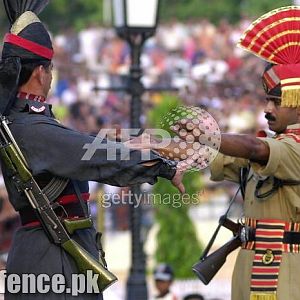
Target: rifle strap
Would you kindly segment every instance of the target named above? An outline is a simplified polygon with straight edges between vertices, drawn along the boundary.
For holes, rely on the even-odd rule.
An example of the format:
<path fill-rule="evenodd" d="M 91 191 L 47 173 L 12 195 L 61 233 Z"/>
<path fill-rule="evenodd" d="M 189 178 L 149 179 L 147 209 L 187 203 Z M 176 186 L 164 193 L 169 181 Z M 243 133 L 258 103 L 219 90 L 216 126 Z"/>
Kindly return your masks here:
<path fill-rule="evenodd" d="M 201 255 L 200 260 L 202 260 L 206 258 L 213 245 L 216 238 L 221 228 L 224 224 L 224 222 L 227 218 L 229 212 L 231 208 L 231 207 L 235 201 L 237 196 L 241 189 L 241 185 L 240 185 L 235 194 L 230 201 L 229 205 L 226 212 L 223 216 L 220 217 L 219 222 L 219 223 L 210 240 Z"/>
<path fill-rule="evenodd" d="M 299 185 L 300 183 L 300 181 L 294 180 L 285 180 L 274 177 L 273 178 L 273 182 L 272 187 L 269 191 L 262 193 L 260 193 L 260 190 L 263 186 L 269 179 L 269 177 L 267 177 L 267 178 L 263 180 L 259 180 L 256 186 L 255 193 L 255 197 L 259 199 L 263 199 L 268 197 L 274 193 L 280 188 L 284 186 L 292 186 Z"/>
<path fill-rule="evenodd" d="M 102 236 L 102 233 L 101 232 L 97 232 L 96 235 L 96 242 L 99 253 L 99 260 L 102 265 L 106 268 L 107 268 L 107 263 L 105 257 L 105 253 L 103 249 L 101 240 Z"/>
<path fill-rule="evenodd" d="M 250 165 L 246 166 L 248 167 L 244 167 L 240 169 L 240 176 L 239 181 L 241 190 L 241 194 L 244 201 L 245 199 L 245 193 L 247 184 L 249 180 L 248 178 L 250 170 Z"/>
<path fill-rule="evenodd" d="M 88 208 L 88 204 L 83 200 L 78 184 L 75 180 L 72 180 L 72 183 L 77 197 L 84 213 L 85 218 L 89 218 L 90 216 L 89 210 Z"/>

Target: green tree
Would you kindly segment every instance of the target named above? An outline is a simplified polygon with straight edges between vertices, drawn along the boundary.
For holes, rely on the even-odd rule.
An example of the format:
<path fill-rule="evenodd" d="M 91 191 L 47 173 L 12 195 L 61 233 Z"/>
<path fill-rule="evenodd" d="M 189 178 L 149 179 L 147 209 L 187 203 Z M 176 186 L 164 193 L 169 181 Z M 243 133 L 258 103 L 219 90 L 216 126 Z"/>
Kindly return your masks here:
<path fill-rule="evenodd" d="M 174 267 L 176 278 L 189 278 L 193 277 L 191 267 L 199 258 L 203 246 L 198 241 L 194 225 L 188 215 L 189 204 L 184 204 L 190 199 L 198 193 L 201 187 L 201 181 L 199 173 L 187 173 L 184 178 L 184 184 L 186 188 L 186 194 L 182 196 L 178 193 L 177 189 L 172 186 L 167 180 L 160 179 L 153 189 L 154 195 L 160 195 L 161 201 L 155 201 L 156 219 L 159 224 L 160 228 L 157 238 L 157 248 L 155 256 L 157 262 L 166 262 L 170 264 Z M 161 118 L 174 108 L 182 104 L 178 97 L 164 95 L 162 102 L 153 109 L 148 115 L 149 123 L 152 128 L 160 128 Z M 181 197 L 186 197 L 184 202 Z"/>
<path fill-rule="evenodd" d="M 94 23 L 101 24 L 103 20 L 103 0 L 51 0 L 49 4 L 45 10 L 41 14 L 41 18 L 50 28 L 54 33 L 61 31 L 66 28 L 71 27 L 77 30 L 83 28 L 89 24 Z M 6 32 L 8 27 L 8 22 L 4 8 L 2 0 L 0 3 L 0 32 Z"/>
<path fill-rule="evenodd" d="M 292 5 L 292 1 L 290 0 L 275 0 L 277 1 L 263 0 L 258 1 L 256 0 L 244 0 L 242 4 L 241 9 L 242 12 L 250 17 L 257 17 L 270 11 L 270 10 L 278 8 L 284 6 Z"/>
<path fill-rule="evenodd" d="M 227 1 L 212 0 L 208 1 L 204 0 L 194 0 L 176 1 L 176 5 L 174 0 L 162 0 L 161 3 L 161 13 L 160 15 L 162 20 L 178 19 L 182 21 L 186 21 L 192 19 L 197 19 L 206 18 L 215 23 L 224 18 L 226 18 L 231 21 L 237 21 L 240 16 L 240 8 L 243 0 L 225 0 Z"/>
<path fill-rule="evenodd" d="M 101 24 L 103 16 L 102 17 L 103 1 L 95 0 L 52 0 L 47 8 L 42 12 L 41 17 L 51 28 L 55 32 L 67 27 L 72 27 L 78 30 L 86 26 L 91 23 Z"/>

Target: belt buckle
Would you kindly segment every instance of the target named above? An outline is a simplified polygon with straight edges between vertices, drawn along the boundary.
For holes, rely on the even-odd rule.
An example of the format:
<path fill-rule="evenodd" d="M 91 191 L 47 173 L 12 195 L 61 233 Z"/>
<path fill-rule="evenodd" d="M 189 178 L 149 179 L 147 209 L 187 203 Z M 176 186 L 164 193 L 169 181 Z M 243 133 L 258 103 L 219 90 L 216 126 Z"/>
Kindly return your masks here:
<path fill-rule="evenodd" d="M 262 262 L 264 265 L 268 265 L 272 264 L 272 261 L 273 263 L 275 257 L 271 249 L 266 249 L 266 253 L 262 256 Z"/>

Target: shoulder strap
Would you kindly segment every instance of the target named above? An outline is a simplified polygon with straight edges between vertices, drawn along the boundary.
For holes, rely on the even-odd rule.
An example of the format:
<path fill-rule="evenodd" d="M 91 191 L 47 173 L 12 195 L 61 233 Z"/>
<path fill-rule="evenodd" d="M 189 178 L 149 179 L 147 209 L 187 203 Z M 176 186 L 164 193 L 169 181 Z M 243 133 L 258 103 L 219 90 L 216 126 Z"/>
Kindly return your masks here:
<path fill-rule="evenodd" d="M 81 205 L 83 211 L 86 218 L 90 217 L 90 216 L 89 212 L 88 207 L 82 197 L 81 194 L 78 184 L 75 180 L 72 180 L 72 183 L 77 197 Z"/>
<path fill-rule="evenodd" d="M 241 193 L 243 200 L 245 200 L 245 194 L 246 186 L 248 181 L 248 177 L 250 169 L 249 165 L 246 167 L 244 167 L 240 169 L 240 176 L 239 180 Z"/>

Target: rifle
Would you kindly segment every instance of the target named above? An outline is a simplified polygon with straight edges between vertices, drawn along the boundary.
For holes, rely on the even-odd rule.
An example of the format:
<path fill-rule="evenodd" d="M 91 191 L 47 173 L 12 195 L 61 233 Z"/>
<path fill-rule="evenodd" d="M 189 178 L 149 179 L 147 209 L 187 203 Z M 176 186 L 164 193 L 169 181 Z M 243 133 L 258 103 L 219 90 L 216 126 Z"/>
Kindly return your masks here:
<path fill-rule="evenodd" d="M 208 256 L 206 250 L 200 259 L 197 263 L 193 265 L 192 269 L 196 274 L 201 281 L 206 285 L 209 283 L 226 261 L 227 256 L 233 251 L 239 247 L 240 247 L 242 243 L 241 238 L 241 232 L 244 227 L 240 223 L 236 223 L 230 220 L 225 216 L 221 216 L 219 223 L 226 228 L 232 231 L 234 235 L 233 238 L 220 248 Z"/>
<path fill-rule="evenodd" d="M 0 157 L 16 187 L 19 192 L 24 192 L 28 200 L 35 212 L 42 226 L 50 241 L 61 247 L 73 257 L 80 272 L 85 274 L 88 270 L 92 270 L 94 274 L 99 274 L 97 282 L 99 291 L 103 291 L 117 280 L 117 277 L 106 268 L 104 264 L 100 263 L 75 241 L 71 239 L 70 235 L 77 229 L 89 228 L 92 224 L 91 218 L 87 218 L 73 221 L 65 220 L 63 224 L 54 211 L 57 204 L 51 204 L 48 198 L 39 186 L 33 177 L 30 171 L 26 160 L 18 146 L 8 126 L 9 120 L 0 114 Z"/>
<path fill-rule="evenodd" d="M 236 223 L 228 219 L 227 217 L 232 206 L 240 190 L 244 199 L 244 190 L 248 180 L 248 173 L 241 169 L 240 180 L 240 185 L 235 194 L 230 201 L 228 208 L 224 215 L 220 217 L 218 225 L 214 233 L 207 246 L 201 255 L 200 259 L 197 263 L 193 265 L 192 269 L 196 274 L 201 281 L 206 285 L 209 283 L 226 261 L 227 256 L 233 251 L 247 241 L 248 237 L 251 232 L 244 226 L 240 223 Z M 222 226 L 232 231 L 233 233 L 233 238 L 220 248 L 208 256 L 208 254 L 217 236 L 219 231 Z"/>

